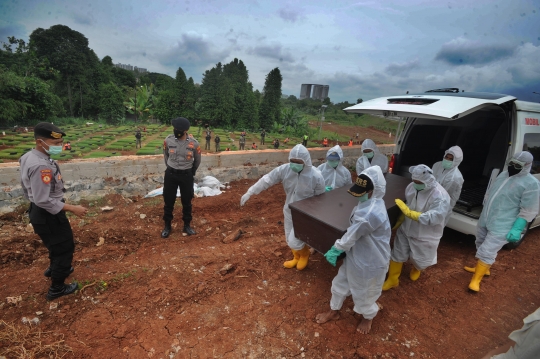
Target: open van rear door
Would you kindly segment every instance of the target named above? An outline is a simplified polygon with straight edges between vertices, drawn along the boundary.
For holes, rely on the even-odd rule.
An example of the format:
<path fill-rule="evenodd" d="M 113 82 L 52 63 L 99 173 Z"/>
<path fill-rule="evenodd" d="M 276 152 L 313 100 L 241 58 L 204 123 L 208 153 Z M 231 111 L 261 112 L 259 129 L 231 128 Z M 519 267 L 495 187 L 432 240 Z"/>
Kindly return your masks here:
<path fill-rule="evenodd" d="M 512 96 L 487 93 L 464 93 L 443 95 L 439 94 L 429 94 L 383 97 L 363 102 L 353 106 L 344 109 L 344 111 L 351 113 L 362 113 L 380 115 L 384 116 L 409 117 L 423 118 L 439 120 L 455 120 L 490 105 L 500 105 L 504 103 L 517 100 Z"/>

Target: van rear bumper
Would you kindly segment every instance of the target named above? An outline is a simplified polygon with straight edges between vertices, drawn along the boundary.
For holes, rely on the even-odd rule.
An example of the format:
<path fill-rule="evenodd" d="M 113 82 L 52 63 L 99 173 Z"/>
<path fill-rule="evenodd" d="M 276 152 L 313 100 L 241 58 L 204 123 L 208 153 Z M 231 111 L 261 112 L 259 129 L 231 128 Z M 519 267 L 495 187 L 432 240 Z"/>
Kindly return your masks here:
<path fill-rule="evenodd" d="M 455 212 L 453 212 L 448 222 L 447 227 L 462 233 L 470 235 L 476 235 L 477 229 L 478 220 L 463 215 Z"/>

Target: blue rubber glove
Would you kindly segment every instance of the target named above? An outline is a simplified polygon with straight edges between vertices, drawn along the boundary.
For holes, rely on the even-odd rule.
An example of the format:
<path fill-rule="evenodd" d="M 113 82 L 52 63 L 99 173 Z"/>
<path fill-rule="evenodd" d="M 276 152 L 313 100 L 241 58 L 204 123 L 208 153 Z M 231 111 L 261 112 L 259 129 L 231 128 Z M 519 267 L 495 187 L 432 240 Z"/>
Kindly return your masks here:
<path fill-rule="evenodd" d="M 331 247 L 331 248 L 324 256 L 331 265 L 336 266 L 336 263 L 337 259 L 344 251 L 338 249 L 334 246 Z"/>
<path fill-rule="evenodd" d="M 330 186 L 326 186 L 325 188 L 325 192 L 328 192 L 332 190 L 333 188 Z"/>
<path fill-rule="evenodd" d="M 506 237 L 508 242 L 512 243 L 517 242 L 521 239 L 521 234 L 523 230 L 526 226 L 527 225 L 527 221 L 525 219 L 518 217 L 514 223 L 512 228 Z"/>

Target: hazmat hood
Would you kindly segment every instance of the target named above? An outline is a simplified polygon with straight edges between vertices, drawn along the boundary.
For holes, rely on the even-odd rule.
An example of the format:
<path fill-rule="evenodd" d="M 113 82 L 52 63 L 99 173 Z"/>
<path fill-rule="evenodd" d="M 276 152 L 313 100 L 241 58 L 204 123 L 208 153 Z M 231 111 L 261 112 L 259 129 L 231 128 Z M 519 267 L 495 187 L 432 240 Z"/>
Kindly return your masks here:
<path fill-rule="evenodd" d="M 344 109 L 344 111 L 351 113 L 362 113 L 380 115 L 384 116 L 409 117 L 423 118 L 441 120 L 454 120 L 488 106 L 493 105 L 500 105 L 504 103 L 517 100 L 515 97 L 501 94 L 481 93 L 468 93 L 462 92 L 455 94 L 428 93 L 412 95 L 385 97 L 378 98 L 361 103 Z"/>

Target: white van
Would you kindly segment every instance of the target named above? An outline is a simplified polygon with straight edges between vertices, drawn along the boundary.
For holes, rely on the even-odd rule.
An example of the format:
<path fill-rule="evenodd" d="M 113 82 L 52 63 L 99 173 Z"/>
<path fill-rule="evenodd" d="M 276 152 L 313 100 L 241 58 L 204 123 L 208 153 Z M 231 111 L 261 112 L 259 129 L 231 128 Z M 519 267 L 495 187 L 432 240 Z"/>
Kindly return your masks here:
<path fill-rule="evenodd" d="M 463 149 L 464 159 L 459 168 L 465 180 L 460 197 L 447 226 L 462 233 L 475 235 L 477 222 L 483 207 L 484 196 L 492 181 L 501 172 L 505 170 L 507 163 L 513 154 L 522 150 L 530 151 L 534 157 L 531 173 L 540 181 L 540 103 L 517 101 L 515 97 L 502 94 L 488 93 L 460 92 L 456 88 L 426 91 L 427 93 L 377 98 L 343 109 L 347 112 L 395 116 L 402 118 L 398 127 L 395 150 L 390 163 L 390 172 L 402 176 L 410 177 L 409 166 L 423 164 L 432 167 L 435 162 L 441 161 L 445 150 L 452 146 L 457 145 Z M 507 246 L 518 247 L 529 228 L 540 226 L 540 215 L 524 231 L 521 241 Z"/>

